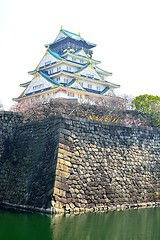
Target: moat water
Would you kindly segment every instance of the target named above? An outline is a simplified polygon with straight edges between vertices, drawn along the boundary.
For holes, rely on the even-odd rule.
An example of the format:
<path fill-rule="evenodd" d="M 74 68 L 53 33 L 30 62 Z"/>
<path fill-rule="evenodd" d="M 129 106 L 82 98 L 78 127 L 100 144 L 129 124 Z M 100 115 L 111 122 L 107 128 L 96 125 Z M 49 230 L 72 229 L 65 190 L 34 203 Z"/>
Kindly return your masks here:
<path fill-rule="evenodd" d="M 90 213 L 72 216 L 67 215 L 65 216 L 61 216 L 57 215 L 52 217 L 44 215 L 36 214 L 32 214 L 11 212 L 0 210 L 0 240 L 160 240 L 160 208 L 151 209 L 145 209 L 107 212 L 108 213 Z"/>

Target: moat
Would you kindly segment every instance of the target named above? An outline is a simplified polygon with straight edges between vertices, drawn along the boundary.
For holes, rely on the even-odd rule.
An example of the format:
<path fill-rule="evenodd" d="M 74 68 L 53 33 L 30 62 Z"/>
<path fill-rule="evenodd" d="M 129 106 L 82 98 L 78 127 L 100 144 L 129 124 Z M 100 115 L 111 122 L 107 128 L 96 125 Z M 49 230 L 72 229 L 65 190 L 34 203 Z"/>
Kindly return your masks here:
<path fill-rule="evenodd" d="M 37 214 L 27 213 L 22 213 L 12 212 L 0 210 L 0 239 L 7 240 L 45 240 L 113 240 L 160 240 L 160 208 L 150 208 L 148 209 L 129 210 L 123 211 L 112 211 L 105 213 L 90 213 L 75 215 L 59 215 L 49 216 Z"/>

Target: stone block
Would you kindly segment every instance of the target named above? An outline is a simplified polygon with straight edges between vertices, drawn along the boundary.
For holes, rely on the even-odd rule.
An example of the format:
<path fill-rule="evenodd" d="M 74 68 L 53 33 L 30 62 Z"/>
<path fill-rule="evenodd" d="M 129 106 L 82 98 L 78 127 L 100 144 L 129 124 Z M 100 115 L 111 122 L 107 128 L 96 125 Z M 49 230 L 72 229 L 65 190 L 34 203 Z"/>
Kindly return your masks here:
<path fill-rule="evenodd" d="M 60 189 L 59 191 L 59 195 L 64 198 L 66 197 L 66 191 Z"/>
<path fill-rule="evenodd" d="M 56 201 L 55 206 L 55 208 L 59 209 L 63 209 L 64 205 L 62 202 Z"/>
<path fill-rule="evenodd" d="M 75 208 L 75 205 L 73 203 L 69 203 L 69 205 L 71 209 Z"/>
<path fill-rule="evenodd" d="M 71 152 L 64 149 L 59 148 L 58 153 L 61 154 L 63 155 L 61 156 L 70 156 L 70 158 L 73 154 Z"/>
<path fill-rule="evenodd" d="M 61 176 L 65 178 L 67 178 L 71 175 L 70 174 L 69 172 L 65 172 L 63 171 Z"/>
<path fill-rule="evenodd" d="M 54 195 L 60 195 L 60 192 L 58 188 L 56 187 L 54 187 L 54 193 L 53 191 Z"/>

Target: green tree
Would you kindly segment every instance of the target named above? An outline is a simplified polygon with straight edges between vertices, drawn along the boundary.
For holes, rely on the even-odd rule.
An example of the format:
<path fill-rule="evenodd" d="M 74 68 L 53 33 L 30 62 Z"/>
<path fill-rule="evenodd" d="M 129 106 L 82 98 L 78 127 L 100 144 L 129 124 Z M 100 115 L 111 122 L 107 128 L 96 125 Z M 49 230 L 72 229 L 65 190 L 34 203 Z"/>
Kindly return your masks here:
<path fill-rule="evenodd" d="M 144 121 L 148 122 L 153 126 L 160 126 L 160 98 L 159 96 L 155 96 L 146 94 L 138 96 L 133 100 L 133 105 L 138 114 L 142 117 Z"/>

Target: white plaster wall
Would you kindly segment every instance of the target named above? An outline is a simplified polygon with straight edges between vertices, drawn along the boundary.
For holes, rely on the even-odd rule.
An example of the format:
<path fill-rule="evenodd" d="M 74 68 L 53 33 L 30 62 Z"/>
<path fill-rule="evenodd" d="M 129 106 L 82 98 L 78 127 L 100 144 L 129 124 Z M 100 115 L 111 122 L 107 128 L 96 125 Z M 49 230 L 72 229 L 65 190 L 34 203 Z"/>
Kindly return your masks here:
<path fill-rule="evenodd" d="M 67 58 L 65 58 L 72 61 L 76 61 L 71 58 L 75 58 L 77 63 L 81 63 L 81 60 L 83 60 L 83 63 L 81 64 L 84 64 L 88 62 L 87 60 L 83 59 L 79 59 L 79 57 L 75 55 L 76 56 L 73 56 L 67 55 Z M 83 56 L 82 55 L 82 57 L 83 57 Z"/>
<path fill-rule="evenodd" d="M 51 61 L 51 63 L 58 61 L 57 60 L 57 59 L 48 53 L 48 54 L 43 57 L 39 64 L 40 67 L 45 66 L 45 63 Z"/>
<path fill-rule="evenodd" d="M 50 87 L 52 84 L 47 81 L 43 78 L 39 76 L 39 77 L 36 78 L 32 80 L 32 81 L 27 88 L 24 93 L 26 93 L 24 94 L 31 93 L 37 91 L 33 89 L 33 87 L 39 85 L 43 84 L 43 87 L 42 87 L 36 90 L 40 90 Z"/>
<path fill-rule="evenodd" d="M 94 77 L 95 78 L 100 79 L 100 77 L 95 70 L 88 67 L 88 68 L 85 69 L 80 72 L 81 74 L 87 76 L 87 74 L 93 75 Z"/>
<path fill-rule="evenodd" d="M 54 40 L 57 41 L 60 39 L 65 37 L 66 36 L 62 33 L 59 33 L 56 39 Z"/>
<path fill-rule="evenodd" d="M 82 56 L 84 57 L 87 57 L 86 52 L 85 54 L 84 50 L 81 50 L 81 51 L 76 54 Z"/>
<path fill-rule="evenodd" d="M 92 85 L 92 89 L 95 90 L 97 90 L 97 86 L 101 87 L 100 88 L 100 92 L 101 91 L 106 87 L 98 82 L 96 83 L 98 84 L 90 82 L 86 80 L 87 81 L 79 81 L 79 83 L 83 83 L 83 87 L 86 88 L 88 88 L 88 84 L 91 84 Z"/>
<path fill-rule="evenodd" d="M 68 84 L 72 79 L 72 78 L 65 76 L 64 75 L 61 79 L 62 84 L 63 83 L 67 83 L 65 81 L 65 79 L 68 79 Z"/>
<path fill-rule="evenodd" d="M 62 91 L 59 91 L 55 94 L 55 98 L 66 98 L 67 96 L 67 92 Z"/>
<path fill-rule="evenodd" d="M 59 64 L 55 66 L 48 69 L 48 74 L 50 74 L 50 72 L 54 73 L 58 72 L 57 71 L 57 68 L 59 69 L 60 68 L 60 70 L 58 70 L 59 71 L 63 70 L 67 70 L 67 66 L 68 68 L 72 68 L 70 69 L 72 70 L 68 69 L 68 71 L 75 72 L 79 70 L 79 68 L 77 67 L 65 64 Z"/>
<path fill-rule="evenodd" d="M 66 59 L 71 60 L 72 60 L 72 57 L 69 55 L 67 55 Z"/>
<path fill-rule="evenodd" d="M 88 95 L 90 99 L 90 97 L 87 92 L 84 92 L 74 93 L 74 97 L 70 96 L 68 96 L 68 92 L 62 91 L 61 90 L 56 93 L 54 92 L 50 92 L 48 93 L 42 92 L 42 94 L 37 96 L 31 96 L 31 97 L 26 99 L 25 102 L 26 103 L 33 104 L 33 102 L 46 101 L 50 100 L 48 99 L 57 98 L 63 98 L 76 99 L 74 98 L 78 99 L 79 102 L 83 101 L 87 99 L 88 99 Z M 112 96 L 113 94 L 113 92 L 111 91 L 109 92 L 107 92 L 106 95 Z M 97 96 L 98 98 L 98 95 Z"/>
<path fill-rule="evenodd" d="M 108 77 L 106 75 L 100 74 L 99 74 L 103 80 L 108 81 Z"/>
<path fill-rule="evenodd" d="M 68 71 L 75 72 L 79 70 L 79 68 L 75 66 L 67 65 L 65 65 L 65 69 L 63 70 L 67 70 L 67 66 L 69 68 L 72 68 L 70 69 L 72 70 L 68 69 Z"/>

